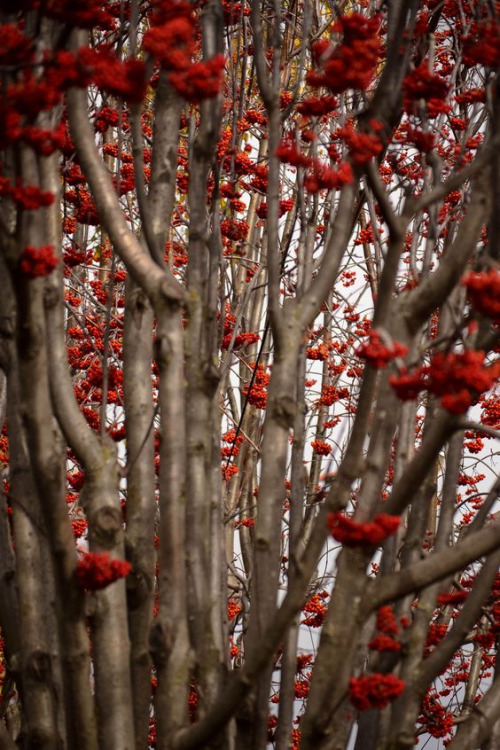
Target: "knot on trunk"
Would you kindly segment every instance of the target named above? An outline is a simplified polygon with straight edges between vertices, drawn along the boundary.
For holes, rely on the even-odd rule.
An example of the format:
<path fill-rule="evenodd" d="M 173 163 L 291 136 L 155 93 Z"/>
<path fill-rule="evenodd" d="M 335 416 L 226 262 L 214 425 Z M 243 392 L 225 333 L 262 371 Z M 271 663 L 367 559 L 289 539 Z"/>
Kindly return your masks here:
<path fill-rule="evenodd" d="M 293 426 L 297 405 L 295 400 L 291 397 L 287 395 L 283 395 L 270 402 L 270 415 L 272 419 L 285 429 L 289 429 Z"/>
<path fill-rule="evenodd" d="M 50 657 L 48 653 L 39 649 L 37 649 L 30 654 L 27 660 L 25 670 L 28 677 L 40 682 L 47 682 L 50 677 L 51 668 Z"/>
<path fill-rule="evenodd" d="M 94 531 L 94 536 L 97 542 L 105 547 L 109 547 L 114 545 L 118 534 L 122 529 L 122 514 L 120 509 L 110 506 L 105 506 L 95 511 L 91 520 Z"/>

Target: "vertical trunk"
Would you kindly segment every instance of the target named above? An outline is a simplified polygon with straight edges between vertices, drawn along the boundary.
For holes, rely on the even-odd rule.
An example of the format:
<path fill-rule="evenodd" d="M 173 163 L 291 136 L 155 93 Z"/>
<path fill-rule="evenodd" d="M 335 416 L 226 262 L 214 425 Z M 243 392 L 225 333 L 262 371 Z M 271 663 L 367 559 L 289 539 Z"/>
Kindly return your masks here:
<path fill-rule="evenodd" d="M 221 526 L 215 528 L 212 521 L 214 512 L 213 503 L 214 468 L 212 435 L 218 432 L 214 424 L 215 411 L 214 401 L 218 409 L 217 389 L 217 376 L 212 370 L 204 345 L 203 301 L 193 290 L 190 308 L 190 320 L 187 341 L 186 370 L 188 389 L 188 399 L 186 407 L 187 427 L 187 482 L 186 519 L 189 532 L 189 541 L 187 545 L 189 617 L 191 637 L 195 653 L 196 665 L 196 678 L 200 693 L 200 706 L 206 707 L 214 698 L 221 676 L 222 659 L 220 633 L 213 630 L 214 621 L 220 622 L 213 609 L 222 607 L 222 590 L 215 599 L 212 585 L 218 573 L 213 566 L 220 562 L 221 536 Z M 220 473 L 220 446 L 216 465 Z M 198 244 L 194 252 L 203 252 Z"/>
<path fill-rule="evenodd" d="M 294 420 L 291 466 L 290 508 L 288 546 L 286 553 L 290 561 L 288 571 L 287 588 L 293 587 L 296 579 L 297 558 L 301 549 L 301 535 L 304 506 L 305 481 L 303 460 L 305 440 L 305 428 L 304 421 L 306 410 L 304 381 L 305 377 L 305 354 L 304 347 L 300 349 L 296 387 L 297 399 L 297 408 Z M 299 638 L 299 625 L 300 615 L 290 625 L 284 641 L 280 683 L 278 725 L 276 735 L 276 750 L 288 750 L 292 736 L 292 723 L 294 715 L 295 687 L 295 680 L 297 669 L 297 650 Z"/>
<path fill-rule="evenodd" d="M 107 552 L 112 557 L 125 558 L 123 520 L 118 493 L 118 468 L 115 444 L 106 436 L 99 438 L 89 427 L 76 402 L 66 360 L 62 296 L 56 296 L 57 304 L 48 304 L 47 314 L 50 345 L 50 384 L 54 410 L 66 438 L 82 465 L 85 473 L 85 483 L 80 495 L 80 500 L 88 521 L 90 550 L 98 553 Z M 104 590 L 85 596 L 93 606 L 91 622 L 96 691 L 95 698 L 100 710 L 97 717 L 99 742 L 111 750 L 132 750 L 134 746 L 134 731 L 130 676 L 130 647 L 128 629 L 125 583 L 121 579 Z M 86 657 L 82 656 L 88 648 L 88 639 L 84 640 L 85 622 L 81 608 L 85 601 L 80 592 L 74 590 L 76 599 L 73 625 L 79 621 L 79 626 L 73 628 L 76 640 L 73 644 L 72 668 L 80 686 L 80 710 L 87 719 L 88 731 L 83 733 L 81 740 L 94 745 L 94 720 L 91 701 L 87 699 L 89 689 Z M 63 281 L 54 274 L 51 280 L 55 287 Z"/>
<path fill-rule="evenodd" d="M 4 643 L 6 657 L 11 667 L 14 678 L 21 677 L 15 665 L 19 665 L 21 649 L 19 611 L 18 592 L 16 584 L 16 567 L 12 544 L 13 540 L 9 523 L 7 503 L 3 488 L 0 488 L 0 626 Z M 22 694 L 22 687 L 20 683 L 19 688 Z"/>
<path fill-rule="evenodd" d="M 16 566 L 11 525 L 9 521 L 8 513 L 7 498 L 2 485 L 0 485 L 0 626 L 4 643 L 5 657 L 9 663 L 12 676 L 18 683 L 18 689 L 22 696 L 21 674 L 19 670 L 21 661 L 21 648 L 19 610 L 18 591 L 16 580 Z M 3 352 L 2 370 L 0 370 L 0 422 L 2 431 L 6 423 L 7 407 L 7 386 L 8 356 L 7 351 Z M 9 455 L 6 454 L 0 468 L 3 472 L 10 462 Z M 9 311 L 2 304 L 2 313 L 5 322 L 9 316 Z"/>
<path fill-rule="evenodd" d="M 59 471 L 53 471 L 54 461 L 45 461 L 41 452 L 39 461 L 40 483 L 46 518 L 50 526 L 56 573 L 60 641 L 68 728 L 68 745 L 85 750 L 95 750 L 97 743 L 97 732 L 95 706 L 90 684 L 90 645 L 85 614 L 85 600 L 75 582 L 76 563 L 73 532 L 69 524 L 66 501 L 66 447 L 60 426 L 56 422 L 56 399 L 61 396 L 56 385 L 52 382 L 51 369 L 54 341 L 56 350 L 67 368 L 65 323 L 62 268 L 58 269 L 45 280 L 43 301 L 45 337 L 44 358 L 44 376 L 37 385 L 50 395 L 51 407 L 47 412 L 39 438 L 40 445 L 54 441 L 59 451 Z M 57 155 L 39 159 L 40 186 L 57 196 L 62 194 Z M 60 208 L 57 201 L 45 212 L 44 229 L 47 241 L 56 248 L 61 248 Z M 29 368 L 26 381 L 30 382 Z"/>
<path fill-rule="evenodd" d="M 150 704 L 151 700 L 151 659 L 149 651 L 149 634 L 153 611 L 153 597 L 156 555 L 153 542 L 156 510 L 154 460 L 154 411 L 152 394 L 153 312 L 145 295 L 130 279 L 127 283 L 123 347 L 124 389 L 127 438 L 127 516 L 126 549 L 127 558 L 132 564 L 132 571 L 127 580 L 127 597 L 129 612 L 129 625 L 131 644 L 131 670 L 136 750 L 147 750 L 148 746 Z"/>
<path fill-rule="evenodd" d="M 219 434 L 218 389 L 220 374 L 217 365 L 218 339 L 218 272 L 220 238 L 218 232 L 218 191 L 215 192 L 210 228 L 208 222 L 206 203 L 207 180 L 219 134 L 221 118 L 221 100 L 213 99 L 201 103 L 199 129 L 192 146 L 188 197 L 190 216 L 187 286 L 187 313 L 188 321 L 185 345 L 187 395 L 186 408 L 187 480 L 186 491 L 186 520 L 189 537 L 186 550 L 188 575 L 187 584 L 189 630 L 194 653 L 194 674 L 198 696 L 198 711 L 201 716 L 213 701 L 222 682 L 224 665 L 221 610 L 226 594 L 225 585 L 223 591 L 220 567 L 224 542 L 222 525 L 214 522 L 222 511 L 216 507 L 220 500 L 220 479 L 215 470 L 220 471 L 220 446 L 214 456 L 214 438 Z M 223 50 L 221 5 L 211 1 L 205 7 L 203 18 L 203 52 L 206 60 Z"/>
<path fill-rule="evenodd" d="M 361 626 L 364 620 L 363 603 L 363 591 L 366 585 L 366 577 L 365 573 L 371 554 L 365 550 L 344 548 L 337 559 L 337 574 L 336 583 L 322 630 L 320 643 L 316 657 L 316 666 L 311 684 L 306 712 L 302 725 L 302 747 L 306 750 L 335 747 L 329 743 L 342 731 L 345 720 L 343 712 L 339 711 L 347 697 L 348 683 L 362 630 Z"/>
<path fill-rule="evenodd" d="M 92 595 L 94 606 L 91 620 L 95 677 L 96 704 L 99 708 L 98 719 L 99 744 L 110 750 L 133 750 L 135 746 L 130 673 L 130 645 L 128 627 L 125 581 L 121 579 Z M 100 443 L 101 456 L 98 465 L 85 465 L 85 483 L 80 497 L 88 520 L 90 551 L 96 553 L 108 553 L 112 556 L 123 559 L 125 555 L 122 514 L 118 493 L 118 470 L 115 445 L 106 436 Z"/>
<path fill-rule="evenodd" d="M 182 318 L 180 309 L 167 307 L 159 315 L 157 324 L 156 359 L 159 369 L 159 402 L 161 421 L 160 464 L 160 499 L 159 610 L 152 636 L 153 655 L 158 675 L 158 684 L 155 701 L 155 713 L 157 720 L 157 742 L 160 750 L 169 748 L 175 731 L 185 725 L 188 719 L 188 689 L 190 666 L 190 653 L 187 624 L 186 595 L 186 544 L 190 544 L 186 531 L 186 448 L 185 441 L 186 417 L 183 354 L 184 348 Z"/>
<path fill-rule="evenodd" d="M 244 652 L 249 655 L 258 650 L 264 632 L 274 618 L 277 608 L 282 536 L 282 514 L 285 497 L 284 479 L 288 454 L 289 433 L 294 423 L 296 404 L 296 381 L 295 366 L 298 350 L 296 338 L 290 330 L 288 345 L 282 354 L 275 358 L 270 382 L 262 448 L 262 471 L 257 502 L 257 517 L 255 529 L 254 564 L 251 591 L 252 604 Z M 251 712 L 241 718 L 239 726 L 241 747 L 265 748 L 267 741 L 267 724 L 269 709 L 270 688 L 273 666 L 272 660 L 263 671 L 258 682 Z M 294 322 L 291 317 L 289 323 L 291 329 Z"/>
<path fill-rule="evenodd" d="M 50 642 L 46 624 L 50 621 L 49 608 L 49 598 L 39 575 L 46 558 L 41 529 L 45 532 L 39 501 L 29 465 L 29 459 L 26 447 L 26 436 L 20 419 L 18 390 L 13 385 L 12 372 L 9 377 L 9 405 L 11 486 L 10 497 L 13 510 L 13 533 L 16 552 L 16 576 L 18 592 L 21 651 L 21 691 L 26 717 L 26 744 L 39 747 L 43 750 L 54 750 L 60 741 L 57 731 L 56 707 L 54 702 L 55 692 L 53 681 Z"/>
<path fill-rule="evenodd" d="M 43 280 L 23 281 L 17 283 L 18 309 L 18 331 L 19 393 L 33 474 L 39 494 L 44 525 L 47 533 L 51 559 L 44 569 L 54 571 L 50 580 L 49 601 L 54 602 L 53 625 L 47 620 L 51 635 L 57 657 L 53 671 L 54 679 L 59 672 L 59 684 L 55 686 L 61 708 L 66 710 L 66 740 L 69 746 L 94 750 L 96 743 L 94 708 L 89 685 L 90 670 L 88 637 L 86 632 L 82 598 L 75 581 L 76 560 L 74 539 L 67 512 L 65 478 L 65 452 L 54 417 L 48 373 L 48 337 L 45 311 L 55 303 Z M 53 187 L 54 163 L 51 158 L 40 162 L 41 183 L 45 187 Z M 28 232 L 47 232 L 50 239 L 55 243 L 55 236 L 53 211 L 49 211 L 42 226 L 31 225 Z M 58 328 L 63 348 L 65 334 Z M 59 718 L 58 722 L 61 727 L 64 722 Z"/>

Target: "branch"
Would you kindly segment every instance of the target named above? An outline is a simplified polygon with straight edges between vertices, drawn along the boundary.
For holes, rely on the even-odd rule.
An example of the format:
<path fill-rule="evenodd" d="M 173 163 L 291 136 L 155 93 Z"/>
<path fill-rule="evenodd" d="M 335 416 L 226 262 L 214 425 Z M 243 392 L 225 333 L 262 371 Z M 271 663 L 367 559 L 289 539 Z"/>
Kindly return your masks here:
<path fill-rule="evenodd" d="M 98 209 L 100 219 L 114 246 L 127 268 L 152 300 L 159 295 L 171 301 L 180 302 L 184 297 L 184 290 L 168 269 L 162 270 L 143 249 L 138 239 L 129 228 L 107 170 L 98 152 L 87 113 L 87 96 L 85 90 L 72 89 L 67 94 L 67 105 L 71 135 L 76 147 L 77 157 L 90 188 Z"/>
<path fill-rule="evenodd" d="M 496 439 L 500 439 L 500 430 L 496 430 L 481 423 L 470 420 L 464 418 L 464 419 L 459 420 L 459 425 L 461 429 L 467 430 L 471 430 L 482 433 L 488 436 Z"/>
<path fill-rule="evenodd" d="M 449 750 L 469 750 L 474 747 L 480 747 L 485 740 L 490 736 L 500 713 L 500 679 L 498 676 L 484 697 L 478 703 L 474 705 L 470 717 L 460 727 L 460 731 L 448 746 Z"/>
<path fill-rule="evenodd" d="M 399 480 L 396 484 L 389 500 L 380 507 L 380 512 L 392 514 L 400 514 L 411 501 L 421 483 L 422 478 L 428 474 L 429 470 L 444 444 L 456 428 L 456 423 L 446 411 L 440 410 L 433 421 L 417 453 L 407 467 Z"/>
<path fill-rule="evenodd" d="M 63 283 L 62 271 L 56 270 L 47 284 L 47 290 L 44 301 L 47 324 L 48 366 L 49 378 L 52 401 L 55 414 L 66 439 L 83 465 L 87 467 L 100 465 L 102 459 L 100 442 L 88 423 L 79 407 L 75 396 L 73 382 L 69 371 L 65 339 L 63 297 L 62 289 Z"/>
<path fill-rule="evenodd" d="M 324 505 L 319 514 L 315 530 L 302 557 L 297 563 L 297 570 L 294 586 L 290 588 L 274 619 L 264 632 L 258 647 L 248 653 L 246 662 L 242 670 L 232 673 L 211 710 L 198 722 L 187 729 L 181 730 L 172 742 L 172 750 L 193 750 L 206 746 L 207 742 L 219 732 L 234 714 L 260 674 L 269 662 L 281 640 L 284 632 L 303 604 L 309 583 L 325 541 L 327 531 L 326 518 L 328 508 Z"/>
<path fill-rule="evenodd" d="M 419 591 L 433 583 L 443 579 L 468 565 L 483 556 L 491 553 L 500 547 L 500 519 L 497 519 L 475 534 L 470 534 L 462 541 L 453 547 L 430 555 L 424 560 L 401 572 L 377 579 L 368 590 L 367 598 L 369 610 L 374 610 L 383 605 L 393 601 L 413 592 Z"/>
<path fill-rule="evenodd" d="M 487 495 L 473 521 L 468 528 L 468 534 L 475 533 L 480 528 L 482 528 L 487 520 L 490 513 L 500 494 L 500 477 L 497 478 Z"/>
<path fill-rule="evenodd" d="M 419 4 L 417 0 L 408 0 L 404 2 L 388 3 L 388 23 L 386 64 L 383 68 L 378 85 L 369 108 L 368 115 L 377 119 L 384 119 L 390 123 L 394 123 L 400 116 L 402 95 L 401 93 L 402 83 L 407 71 L 412 51 L 410 41 L 412 37 Z"/>
<path fill-rule="evenodd" d="M 253 37 L 254 53 L 254 61 L 256 68 L 258 85 L 265 105 L 268 111 L 277 107 L 277 93 L 269 80 L 267 72 L 267 64 L 264 50 L 263 39 L 262 19 L 260 5 L 260 0 L 253 0 L 251 7 L 251 13 L 250 17 Z"/>
<path fill-rule="evenodd" d="M 404 216 L 398 216 L 393 209 L 386 190 L 383 184 L 378 171 L 378 164 L 374 158 L 366 165 L 366 177 L 369 185 L 379 205 L 384 220 L 388 227 L 392 240 L 404 239 L 405 232 L 408 224 L 408 219 Z"/>
<path fill-rule="evenodd" d="M 445 669 L 453 655 L 463 642 L 472 628 L 479 618 L 483 604 L 490 591 L 497 574 L 500 558 L 500 552 L 496 551 L 485 563 L 476 581 L 463 606 L 457 619 L 453 622 L 453 626 L 439 645 L 424 661 L 417 681 L 418 689 L 423 693 L 439 673 Z"/>
<path fill-rule="evenodd" d="M 455 239 L 435 272 L 429 276 L 414 290 L 402 298 L 401 312 L 405 319 L 408 329 L 413 332 L 417 331 L 432 311 L 441 305 L 451 292 L 459 280 L 470 258 L 473 254 L 490 209 L 489 183 L 487 179 L 487 172 L 478 177 L 473 186 L 471 200 L 464 218 L 461 222 Z"/>
<path fill-rule="evenodd" d="M 300 322 L 303 329 L 307 328 L 311 325 L 318 313 L 322 304 L 333 287 L 341 262 L 356 221 L 358 208 L 354 199 L 358 185 L 354 183 L 343 188 L 340 195 L 337 213 L 330 235 L 330 239 L 324 253 L 324 258 L 315 278 L 302 298 L 296 299 L 300 310 Z"/>
<path fill-rule="evenodd" d="M 140 105 L 134 105 L 131 109 L 130 116 L 131 130 L 133 145 L 132 149 L 137 200 L 141 221 L 141 225 L 151 257 L 160 268 L 164 268 L 163 254 L 161 251 L 161 247 L 156 237 L 153 229 L 152 220 L 146 188 L 144 173 L 144 165 L 142 135 L 141 112 Z"/>
<path fill-rule="evenodd" d="M 165 71 L 160 71 L 154 106 L 154 117 L 151 162 L 151 175 L 149 183 L 148 202 L 148 210 L 151 221 L 151 233 L 153 237 L 153 241 L 160 250 L 164 248 L 170 229 L 175 198 L 180 116 L 182 105 L 182 100 L 173 90 L 168 81 L 168 77 Z"/>
<path fill-rule="evenodd" d="M 269 21 L 266 37 L 267 51 L 273 50 L 272 75 L 268 76 L 266 55 L 263 41 L 262 14 L 259 0 L 252 0 L 250 16 L 254 47 L 254 61 L 256 68 L 258 86 L 268 114 L 269 165 L 267 195 L 267 255 L 269 307 L 272 331 L 279 348 L 284 346 L 284 318 L 280 305 L 280 283 L 282 266 L 280 262 L 279 219 L 280 164 L 275 154 L 281 140 L 282 118 L 279 106 L 279 64 L 282 42 L 279 26 L 280 18 L 280 8 L 275 6 L 275 16 L 273 28 Z"/>
<path fill-rule="evenodd" d="M 412 216 L 445 198 L 449 193 L 461 187 L 465 182 L 473 177 L 489 163 L 493 149 L 493 144 L 487 144 L 471 163 L 461 170 L 453 173 L 445 182 L 441 183 L 431 191 L 418 197 L 412 197 L 408 199 L 403 213 L 409 220 Z"/>

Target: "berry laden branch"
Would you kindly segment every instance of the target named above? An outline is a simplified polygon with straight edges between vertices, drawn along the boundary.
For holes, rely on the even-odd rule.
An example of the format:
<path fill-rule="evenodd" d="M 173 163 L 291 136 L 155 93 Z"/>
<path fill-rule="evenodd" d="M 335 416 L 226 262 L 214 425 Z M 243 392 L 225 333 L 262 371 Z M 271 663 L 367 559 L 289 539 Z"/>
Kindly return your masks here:
<path fill-rule="evenodd" d="M 455 748 L 499 743 L 498 643 L 500 607 L 497 441 L 500 434 L 499 100 L 500 38 L 497 7 L 490 0 L 313 2 L 308 0 L 0 0 L 0 497 L 0 746 L 82 750 L 267 750 L 408 750 L 416 744 Z"/>

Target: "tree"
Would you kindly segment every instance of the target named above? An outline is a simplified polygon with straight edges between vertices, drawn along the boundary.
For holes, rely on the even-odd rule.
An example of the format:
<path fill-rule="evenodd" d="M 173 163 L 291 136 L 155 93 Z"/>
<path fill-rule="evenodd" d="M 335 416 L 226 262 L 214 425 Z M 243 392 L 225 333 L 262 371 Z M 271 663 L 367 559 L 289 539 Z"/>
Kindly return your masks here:
<path fill-rule="evenodd" d="M 0 0 L 0 66 L 1 410 L 0 621 L 1 749 L 162 750 L 289 748 L 403 750 L 429 735 L 452 748 L 494 749 L 500 743 L 500 674 L 496 657 L 500 627 L 500 528 L 495 440 L 499 438 L 500 238 L 499 3 L 476 0 L 357 2 L 129 0 Z"/>

